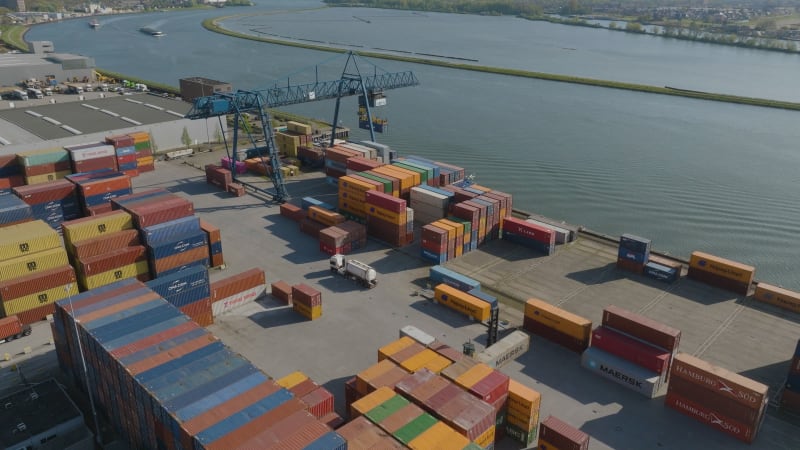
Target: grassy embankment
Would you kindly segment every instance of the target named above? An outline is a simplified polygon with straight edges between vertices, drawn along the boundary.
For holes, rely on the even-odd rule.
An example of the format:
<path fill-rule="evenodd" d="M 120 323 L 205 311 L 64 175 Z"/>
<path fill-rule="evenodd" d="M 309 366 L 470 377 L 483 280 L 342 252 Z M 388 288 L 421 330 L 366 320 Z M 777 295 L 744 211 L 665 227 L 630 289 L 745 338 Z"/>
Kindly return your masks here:
<path fill-rule="evenodd" d="M 357 54 L 367 57 L 385 59 L 457 69 L 475 71 L 505 75 L 571 83 L 657 94 L 687 97 L 691 98 L 791 110 L 800 110 L 800 103 L 713 93 L 613 81 L 570 76 L 506 68 L 467 64 L 413 57 L 364 51 L 356 51 Z M 344 53 L 349 50 L 344 49 L 254 36 L 227 30 L 219 26 L 217 22 L 229 17 L 221 17 L 203 20 L 202 26 L 208 30 L 233 37 L 280 45 L 290 46 L 321 51 Z"/>
<path fill-rule="evenodd" d="M 22 25 L 1 25 L 0 30 L 2 33 L 2 42 L 6 47 L 25 52 L 29 51 L 28 45 L 24 39 L 24 35 L 27 31 L 29 27 Z"/>

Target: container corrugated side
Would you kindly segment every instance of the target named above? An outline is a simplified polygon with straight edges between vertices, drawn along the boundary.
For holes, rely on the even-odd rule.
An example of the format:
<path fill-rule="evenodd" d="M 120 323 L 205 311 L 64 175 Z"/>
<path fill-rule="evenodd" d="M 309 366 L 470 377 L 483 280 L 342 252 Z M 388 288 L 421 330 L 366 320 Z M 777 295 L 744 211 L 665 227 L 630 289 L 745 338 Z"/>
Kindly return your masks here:
<path fill-rule="evenodd" d="M 133 264 L 128 265 L 87 277 L 79 277 L 78 280 L 84 289 L 88 290 L 103 286 L 128 278 L 137 278 L 149 274 L 149 267 L 147 261 L 140 261 Z"/>
<path fill-rule="evenodd" d="M 158 260 L 200 248 L 207 249 L 208 242 L 205 232 L 201 231 L 192 231 L 176 235 L 165 236 L 163 241 L 149 241 L 148 246 L 148 255 L 151 260 Z"/>
<path fill-rule="evenodd" d="M 728 279 L 748 284 L 752 283 L 754 277 L 755 271 L 754 267 L 699 251 L 696 251 L 691 253 L 689 267 L 704 270 Z"/>
<path fill-rule="evenodd" d="M 473 296 L 444 284 L 440 284 L 434 288 L 435 298 L 437 302 L 469 316 L 477 320 L 482 321 L 489 319 L 491 306 L 485 302 Z"/>
<path fill-rule="evenodd" d="M 63 266 L 69 264 L 66 252 L 63 248 L 58 247 L 6 260 L 0 262 L 0 281 L 7 281 L 34 273 Z"/>
<path fill-rule="evenodd" d="M 664 377 L 630 362 L 624 359 L 601 350 L 595 347 L 590 347 L 584 351 L 581 357 L 581 365 L 596 374 L 644 395 L 649 398 L 653 398 L 659 393 L 664 381 Z"/>
<path fill-rule="evenodd" d="M 61 239 L 57 232 L 43 221 L 39 220 L 5 227 L 0 235 L 0 260 L 5 260 L 24 255 L 34 253 L 59 247 L 61 246 Z"/>
<path fill-rule="evenodd" d="M 694 356 L 684 353 L 679 353 L 674 356 L 670 373 L 670 377 L 679 377 L 692 381 L 709 389 L 716 390 L 722 395 L 726 395 L 740 403 L 754 407 L 760 407 L 767 397 L 768 387 L 761 383 L 728 370 L 711 364 Z"/>
<path fill-rule="evenodd" d="M 754 427 L 739 423 L 727 417 L 720 412 L 712 411 L 700 404 L 695 402 L 690 399 L 685 398 L 674 392 L 669 392 L 665 399 L 665 406 L 676 410 L 709 426 L 732 436 L 744 442 L 749 443 L 753 441 L 758 431 L 758 427 Z"/>
<path fill-rule="evenodd" d="M 34 273 L 23 277 L 17 278 L 0 283 L 0 301 L 7 301 L 33 294 L 58 286 L 63 286 L 76 282 L 76 277 L 74 269 L 68 265 L 64 265 L 55 268 Z"/>
<path fill-rule="evenodd" d="M 37 308 L 47 304 L 51 304 L 57 301 L 78 293 L 77 283 L 68 283 L 68 284 L 56 286 L 48 289 L 44 289 L 38 292 L 6 301 L 0 302 L 4 315 L 8 316 Z"/>
<path fill-rule="evenodd" d="M 680 343 L 681 331 L 654 320 L 613 305 L 608 305 L 603 311 L 602 324 L 672 352 L 676 351 Z"/>
<path fill-rule="evenodd" d="M 195 214 L 148 227 L 143 228 L 141 232 L 143 240 L 148 244 L 158 245 L 156 243 L 168 241 L 171 237 L 203 231 L 201 227 L 201 220 Z"/>
<path fill-rule="evenodd" d="M 800 313 L 800 293 L 762 282 L 759 282 L 755 288 L 754 299 L 766 303 L 791 311 Z"/>
<path fill-rule="evenodd" d="M 75 243 L 102 235 L 121 231 L 134 228 L 132 218 L 127 212 L 121 211 L 113 211 L 93 216 L 70 221 L 62 223 L 62 229 L 67 247 Z"/>
<path fill-rule="evenodd" d="M 558 449 L 571 450 L 588 450 L 590 438 L 589 435 L 583 432 L 561 420 L 551 415 L 541 422 L 539 433 L 540 439 L 544 439 L 556 445 Z"/>
<path fill-rule="evenodd" d="M 102 235 L 97 237 L 84 240 L 73 244 L 69 249 L 74 257 L 81 260 L 107 253 L 120 248 L 140 245 L 139 234 L 138 230 L 131 229 L 121 231 Z"/>
<path fill-rule="evenodd" d="M 591 321 L 582 317 L 576 315 L 557 307 L 538 299 L 530 298 L 525 305 L 525 316 L 543 324 L 560 332 L 580 340 L 588 341 L 591 333 Z"/>
<path fill-rule="evenodd" d="M 238 274 L 216 281 L 211 284 L 211 293 L 212 303 L 232 296 L 245 291 L 265 284 L 265 274 L 263 269 L 252 268 Z"/>

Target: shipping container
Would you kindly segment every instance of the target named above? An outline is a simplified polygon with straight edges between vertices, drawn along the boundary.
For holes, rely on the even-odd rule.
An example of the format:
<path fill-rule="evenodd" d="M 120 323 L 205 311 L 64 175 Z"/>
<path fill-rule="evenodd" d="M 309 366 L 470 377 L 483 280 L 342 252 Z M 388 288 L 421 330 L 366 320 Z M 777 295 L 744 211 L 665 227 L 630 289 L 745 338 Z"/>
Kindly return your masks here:
<path fill-rule="evenodd" d="M 290 285 L 284 281 L 280 280 L 271 284 L 271 295 L 282 301 L 288 305 L 292 304 L 292 290 Z"/>
<path fill-rule="evenodd" d="M 396 450 L 404 448 L 404 446 L 390 435 L 364 417 L 360 417 L 349 422 L 336 430 L 347 442 L 348 450 L 371 450 L 375 449 Z"/>
<path fill-rule="evenodd" d="M 676 410 L 705 424 L 747 443 L 751 443 L 757 434 L 760 423 L 755 426 L 749 426 L 745 424 L 739 423 L 727 417 L 724 412 L 714 411 L 700 404 L 682 396 L 674 392 L 668 392 L 665 401 L 665 406 Z"/>
<path fill-rule="evenodd" d="M 590 347 L 584 351 L 581 357 L 581 365 L 585 368 L 596 374 L 635 391 L 649 398 L 655 398 L 664 384 L 664 377 L 654 372 L 632 363 L 623 358 L 619 357 L 595 347 Z"/>
<path fill-rule="evenodd" d="M 15 224 L 32 221 L 34 219 L 31 207 L 21 199 L 14 195 L 5 195 L 0 197 L 0 225 L 6 227 Z"/>
<path fill-rule="evenodd" d="M 592 334 L 591 345 L 599 349 L 627 360 L 650 371 L 660 374 L 666 375 L 671 357 L 672 355 L 670 351 L 657 347 L 638 339 L 617 331 L 612 328 L 601 326 L 595 329 Z"/>
<path fill-rule="evenodd" d="M 69 264 L 65 250 L 60 247 L 50 249 L 5 260 L 0 262 L 0 281 L 7 281 L 24 276 Z"/>
<path fill-rule="evenodd" d="M 644 264 L 631 260 L 619 257 L 617 257 L 616 267 L 626 271 L 638 274 L 644 274 Z"/>
<path fill-rule="evenodd" d="M 550 304 L 538 299 L 531 298 L 526 302 L 525 307 L 524 316 L 542 324 L 559 332 L 584 342 L 588 344 L 591 332 L 591 321 L 576 315 Z"/>
<path fill-rule="evenodd" d="M 262 297 L 265 291 L 266 285 L 260 285 L 247 289 L 246 289 L 231 296 L 218 300 L 212 303 L 212 312 L 215 317 L 225 313 L 242 305 L 254 302 Z"/>
<path fill-rule="evenodd" d="M 403 326 L 399 331 L 399 338 L 406 336 L 413 339 L 421 345 L 428 346 L 434 342 L 435 338 L 416 327 L 411 325 Z"/>
<path fill-rule="evenodd" d="M 530 344 L 530 337 L 527 333 L 520 331 L 514 331 L 491 346 L 476 354 L 475 359 L 483 363 L 492 368 L 497 369 L 514 360 L 528 351 Z"/>
<path fill-rule="evenodd" d="M 309 320 L 315 320 L 322 316 L 322 305 L 314 306 L 308 306 L 293 300 L 292 306 L 293 310 L 298 313 L 305 318 Z"/>
<path fill-rule="evenodd" d="M 692 381 L 681 378 L 676 378 L 671 380 L 668 386 L 668 391 L 693 401 L 712 411 L 720 412 L 735 421 L 748 425 L 757 426 L 765 412 L 767 404 L 763 403 L 758 407 L 753 407 L 739 403 L 732 399 L 702 385 L 697 384 Z"/>
<path fill-rule="evenodd" d="M 317 290 L 303 283 L 300 283 L 292 286 L 292 299 L 294 304 L 300 303 L 309 307 L 319 306 L 322 304 L 321 293 Z"/>
<path fill-rule="evenodd" d="M 666 266 L 652 261 L 650 261 L 645 264 L 643 271 L 644 275 L 653 279 L 670 283 L 676 282 L 680 277 L 681 272 L 679 268 Z"/>
<path fill-rule="evenodd" d="M 127 247 L 138 246 L 140 243 L 138 230 L 131 229 L 102 235 L 77 242 L 67 249 L 71 249 L 72 256 L 77 260 L 82 260 L 108 253 L 114 250 Z"/>
<path fill-rule="evenodd" d="M 178 272 L 197 265 L 208 266 L 208 253 L 206 247 L 199 247 L 194 249 L 164 257 L 156 260 L 149 260 L 150 271 L 154 278 L 165 276 L 172 273 Z"/>
<path fill-rule="evenodd" d="M 673 360 L 670 377 L 680 377 L 694 382 L 716 391 L 750 407 L 759 408 L 767 398 L 768 386 L 707 362 L 685 353 L 677 353 Z"/>
<path fill-rule="evenodd" d="M 800 293 L 762 282 L 758 282 L 756 286 L 753 298 L 759 301 L 779 307 L 783 309 L 800 313 Z"/>
<path fill-rule="evenodd" d="M 800 393 L 795 392 L 790 390 L 785 390 L 782 394 L 780 403 L 781 409 L 794 413 L 800 413 Z"/>
<path fill-rule="evenodd" d="M 681 331 L 672 327 L 638 314 L 613 305 L 610 305 L 603 309 L 602 325 L 609 327 L 674 353 L 678 349 L 681 335 Z"/>
<path fill-rule="evenodd" d="M 443 283 L 465 292 L 475 289 L 480 289 L 480 282 L 460 274 L 440 265 L 437 265 L 430 268 L 429 277 L 434 285 Z"/>
<path fill-rule="evenodd" d="M 472 318 L 479 321 L 484 321 L 489 319 L 491 306 L 489 304 L 473 296 L 445 284 L 438 284 L 434 289 L 436 302 L 467 315 Z"/>
<path fill-rule="evenodd" d="M 206 231 L 201 228 L 201 220 L 196 216 L 192 215 L 144 228 L 141 231 L 142 240 L 149 245 L 156 245 L 158 243 L 167 241 L 177 236 L 195 234 L 202 231 L 209 235 Z M 217 233 L 217 241 L 219 240 Z"/>
<path fill-rule="evenodd" d="M 131 215 L 123 211 L 113 211 L 111 212 L 102 214 L 95 216 L 78 219 L 63 223 L 62 228 L 66 247 L 70 248 L 73 244 L 108 233 L 108 234 L 133 228 L 133 221 Z"/>
<path fill-rule="evenodd" d="M 557 449 L 570 450 L 588 450 L 590 438 L 589 435 L 581 431 L 561 420 L 551 415 L 542 421 L 539 431 L 539 440 L 543 439 L 555 445 Z"/>
<path fill-rule="evenodd" d="M 61 247 L 61 239 L 57 232 L 44 222 L 39 220 L 29 222 L 5 227 L 0 235 L 0 261 L 8 260 L 14 258 L 56 248 Z"/>
<path fill-rule="evenodd" d="M 691 275 L 692 269 L 699 269 L 705 272 L 748 285 L 753 281 L 755 271 L 754 267 L 698 251 L 696 251 L 691 254 L 689 266 Z"/>

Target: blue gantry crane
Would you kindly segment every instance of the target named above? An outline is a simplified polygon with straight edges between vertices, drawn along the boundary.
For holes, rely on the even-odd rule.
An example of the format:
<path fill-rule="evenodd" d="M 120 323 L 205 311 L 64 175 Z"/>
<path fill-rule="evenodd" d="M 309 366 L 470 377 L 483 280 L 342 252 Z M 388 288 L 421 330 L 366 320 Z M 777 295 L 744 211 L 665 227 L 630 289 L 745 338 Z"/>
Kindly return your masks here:
<path fill-rule="evenodd" d="M 289 79 L 285 85 L 279 86 L 277 83 L 265 89 L 257 90 L 238 90 L 232 93 L 217 93 L 195 99 L 192 108 L 185 117 L 191 119 L 206 119 L 216 117 L 221 121 L 224 116 L 233 115 L 232 152 L 227 153 L 232 162 L 236 160 L 240 123 L 243 119 L 243 113 L 256 114 L 261 124 L 265 143 L 259 148 L 248 126 L 242 127 L 261 156 L 268 156 L 268 162 L 262 157 L 262 162 L 269 165 L 267 172 L 273 184 L 274 192 L 236 180 L 241 184 L 266 194 L 279 204 L 289 199 L 280 167 L 280 160 L 274 139 L 274 133 L 268 109 L 314 101 L 336 99 L 336 104 L 330 143 L 332 146 L 338 119 L 341 97 L 357 95 L 361 97 L 359 105 L 367 114 L 361 122 L 367 123 L 371 138 L 375 142 L 376 124 L 383 125 L 383 121 L 373 119 L 370 107 L 385 104 L 384 91 L 392 89 L 417 85 L 419 81 L 411 71 L 391 73 L 387 72 L 378 73 L 376 66 L 373 75 L 363 76 L 358 67 L 355 52 L 347 52 L 347 59 L 341 77 L 335 80 L 292 85 Z M 364 114 L 360 108 L 360 119 Z"/>

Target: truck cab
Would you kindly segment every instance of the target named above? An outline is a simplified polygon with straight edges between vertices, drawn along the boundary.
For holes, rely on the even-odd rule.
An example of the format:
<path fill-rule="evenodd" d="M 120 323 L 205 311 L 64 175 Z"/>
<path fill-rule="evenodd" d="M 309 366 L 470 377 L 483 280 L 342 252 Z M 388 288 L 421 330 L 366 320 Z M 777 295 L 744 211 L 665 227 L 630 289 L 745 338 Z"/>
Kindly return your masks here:
<path fill-rule="evenodd" d="M 41 99 L 44 98 L 44 95 L 40 89 L 34 88 L 28 88 L 27 90 L 27 94 L 29 98 Z"/>

